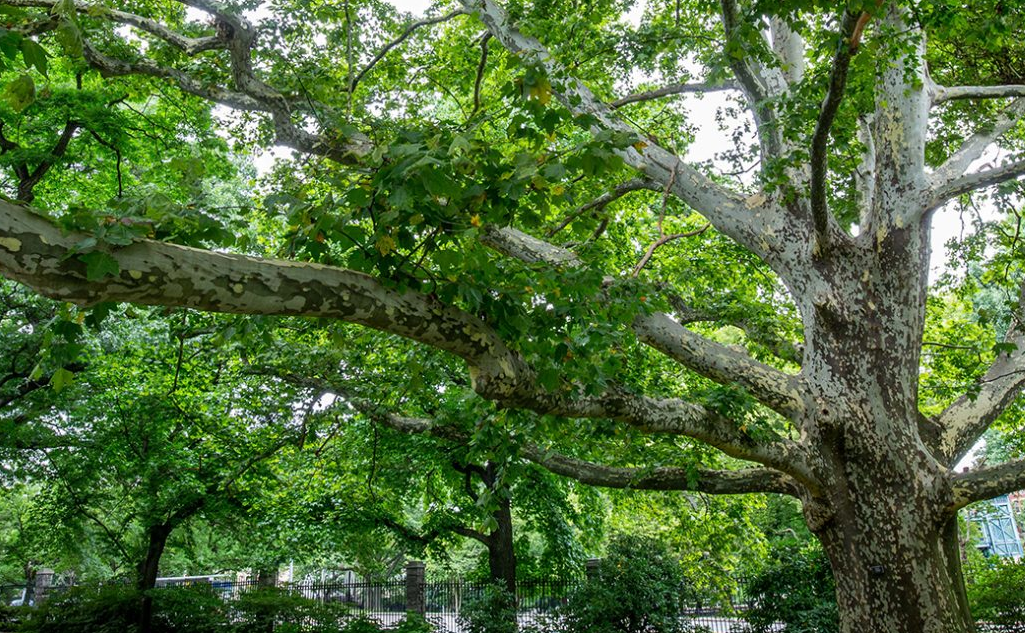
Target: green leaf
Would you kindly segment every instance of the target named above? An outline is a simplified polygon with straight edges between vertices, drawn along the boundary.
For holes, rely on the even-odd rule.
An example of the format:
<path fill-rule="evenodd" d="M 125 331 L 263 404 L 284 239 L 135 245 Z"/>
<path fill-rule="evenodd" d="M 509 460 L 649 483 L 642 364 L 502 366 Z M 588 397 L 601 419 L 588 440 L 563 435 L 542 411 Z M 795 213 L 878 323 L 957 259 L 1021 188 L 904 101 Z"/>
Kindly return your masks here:
<path fill-rule="evenodd" d="M 64 368 L 59 368 L 54 373 L 51 379 L 51 384 L 56 392 L 60 392 L 72 383 L 75 375 L 74 373 Z"/>
<path fill-rule="evenodd" d="M 5 57 L 14 60 L 19 49 L 19 44 L 23 37 L 19 33 L 0 27 L 0 52 Z"/>
<path fill-rule="evenodd" d="M 84 46 L 81 32 L 78 26 L 73 20 L 66 19 L 61 21 L 57 28 L 55 36 L 67 55 L 75 58 L 79 58 L 83 56 Z"/>
<path fill-rule="evenodd" d="M 35 101 L 35 83 L 29 75 L 23 74 L 8 84 L 4 90 L 3 97 L 15 112 L 19 113 L 23 111 Z"/>
<path fill-rule="evenodd" d="M 120 268 L 118 262 L 110 255 L 101 251 L 94 251 L 89 253 L 83 254 L 78 256 L 86 265 L 86 276 L 89 281 L 97 281 L 102 279 L 106 276 L 117 276 L 120 272 Z"/>
<path fill-rule="evenodd" d="M 47 55 L 45 49 L 36 42 L 27 38 L 22 40 L 21 46 L 22 57 L 27 68 L 35 67 L 42 75 L 47 76 Z"/>

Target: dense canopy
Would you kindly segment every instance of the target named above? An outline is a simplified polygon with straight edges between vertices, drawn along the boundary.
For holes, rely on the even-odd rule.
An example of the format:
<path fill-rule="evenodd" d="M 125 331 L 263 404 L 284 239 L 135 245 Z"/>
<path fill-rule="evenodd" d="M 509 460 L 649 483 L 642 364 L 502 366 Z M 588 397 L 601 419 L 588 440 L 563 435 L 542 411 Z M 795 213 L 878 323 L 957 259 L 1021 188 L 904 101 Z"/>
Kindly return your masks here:
<path fill-rule="evenodd" d="M 288 339 L 287 362 L 245 352 L 253 372 L 336 396 L 376 424 L 482 447 L 486 463 L 457 459 L 457 470 L 484 473 L 477 491 L 491 490 L 507 464 L 524 458 L 587 484 L 722 494 L 777 493 L 797 498 L 836 575 L 842 630 L 963 631 L 971 628 L 957 550 L 957 511 L 969 503 L 1025 486 L 1025 462 L 1014 460 L 961 473 L 955 467 L 991 424 L 1014 425 L 1016 400 L 1025 381 L 1019 243 L 1025 151 L 1025 6 L 1014 2 L 783 2 L 467 1 L 438 4 L 416 18 L 378 0 L 312 0 L 79 3 L 72 0 L 1 0 L 4 103 L 0 108 L 0 158 L 8 200 L 0 201 L 0 273 L 48 297 L 75 304 L 92 322 L 125 318 L 117 302 L 240 315 L 321 318 Z M 71 382 L 82 349 L 67 326 L 48 336 L 35 381 Z M 945 276 L 930 279 L 933 224 L 950 221 L 956 209 L 974 220 Z M 292 151 L 262 177 L 249 167 L 252 154 L 274 146 Z M 712 160 L 695 161 L 695 143 L 697 126 L 720 130 Z M 252 345 L 256 320 L 224 337 Z M 339 321 L 382 332 L 351 334 Z"/>

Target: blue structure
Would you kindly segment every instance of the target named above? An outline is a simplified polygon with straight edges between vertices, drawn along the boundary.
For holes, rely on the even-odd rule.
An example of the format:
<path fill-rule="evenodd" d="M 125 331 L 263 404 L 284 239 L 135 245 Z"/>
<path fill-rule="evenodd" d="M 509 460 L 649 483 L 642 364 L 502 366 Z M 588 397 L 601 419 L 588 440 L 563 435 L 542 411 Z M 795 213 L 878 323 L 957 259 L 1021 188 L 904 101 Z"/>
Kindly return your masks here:
<path fill-rule="evenodd" d="M 1025 556 L 1021 539 L 1008 496 L 1002 495 L 981 504 L 972 509 L 971 519 L 978 527 L 980 531 L 980 538 L 977 545 L 984 555 L 988 556 L 992 555 L 1019 559 Z"/>

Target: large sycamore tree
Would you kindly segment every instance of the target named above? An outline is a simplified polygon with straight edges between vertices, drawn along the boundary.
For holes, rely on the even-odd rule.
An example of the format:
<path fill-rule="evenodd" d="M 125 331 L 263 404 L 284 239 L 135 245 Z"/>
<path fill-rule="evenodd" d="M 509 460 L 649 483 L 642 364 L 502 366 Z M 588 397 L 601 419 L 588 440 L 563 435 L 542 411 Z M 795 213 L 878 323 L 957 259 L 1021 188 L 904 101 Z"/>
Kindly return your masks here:
<path fill-rule="evenodd" d="M 463 0 L 439 5 L 424 19 L 408 18 L 387 4 L 365 0 L 275 2 L 3 0 L 5 64 L 33 67 L 6 79 L 7 117 L 31 119 L 49 90 L 41 71 L 63 64 L 80 80 L 132 86 L 134 97 L 107 107 L 143 109 L 140 86 L 233 109 L 228 130 L 239 143 L 275 144 L 294 149 L 296 160 L 274 174 L 279 188 L 263 202 L 269 221 L 247 253 L 208 237 L 184 244 L 153 219 L 153 201 L 84 210 L 68 189 L 66 205 L 32 210 L 25 201 L 0 202 L 0 273 L 48 296 L 84 306 L 124 301 L 241 314 L 319 317 L 355 323 L 413 340 L 463 360 L 473 392 L 497 405 L 557 419 L 571 436 L 591 421 L 654 436 L 687 437 L 731 458 L 681 466 L 657 464 L 612 467 L 536 448 L 530 456 L 561 473 L 597 484 L 703 491 L 714 494 L 773 493 L 795 496 L 834 567 L 843 631 L 971 631 L 957 547 L 956 512 L 967 504 L 1025 486 L 1025 461 L 960 472 L 954 466 L 1016 398 L 1025 380 L 1025 335 L 1020 304 L 987 370 L 942 403 L 920 394 L 932 226 L 944 206 L 1001 186 L 1001 203 L 1014 205 L 1013 189 L 1025 169 L 1021 33 L 1025 10 L 1019 3 L 871 2 L 667 2 Z M 736 119 L 740 128 L 722 133 L 723 162 L 694 164 L 686 159 L 695 124 L 681 98 L 714 91 L 727 95 L 720 119 Z M 19 177 L 87 169 L 56 147 L 6 161 Z M 11 155 L 31 141 L 8 124 L 3 137 Z M 994 249 L 976 248 L 976 260 L 993 255 Z"/>

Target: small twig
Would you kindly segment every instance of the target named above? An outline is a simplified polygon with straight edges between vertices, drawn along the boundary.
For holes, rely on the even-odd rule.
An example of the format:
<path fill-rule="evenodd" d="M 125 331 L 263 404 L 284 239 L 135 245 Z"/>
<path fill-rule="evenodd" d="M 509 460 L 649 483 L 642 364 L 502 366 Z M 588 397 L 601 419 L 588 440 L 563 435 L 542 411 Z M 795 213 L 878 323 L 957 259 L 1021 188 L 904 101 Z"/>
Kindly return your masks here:
<path fill-rule="evenodd" d="M 705 224 L 704 226 L 693 231 L 668 235 L 664 235 L 651 244 L 641 259 L 632 271 L 632 277 L 637 277 L 639 273 L 648 262 L 657 249 L 667 243 L 675 240 L 700 235 L 710 228 L 711 224 Z"/>
<path fill-rule="evenodd" d="M 480 92 L 488 55 L 488 43 L 492 36 L 490 30 L 482 37 L 480 42 L 481 50 L 481 55 L 477 70 L 474 88 L 474 106 L 470 118 L 476 115 L 481 106 L 480 99 Z"/>
<path fill-rule="evenodd" d="M 412 34 L 416 30 L 424 26 L 428 26 L 450 20 L 460 15 L 465 15 L 466 11 L 462 9 L 458 9 L 443 16 L 421 20 L 413 23 L 406 27 L 406 28 L 400 36 L 383 47 L 368 64 L 363 70 L 350 81 L 349 89 L 350 95 L 361 80 L 372 68 L 386 56 L 389 51 L 400 44 Z"/>
<path fill-rule="evenodd" d="M 637 178 L 617 185 L 612 191 L 607 192 L 576 209 L 565 217 L 558 225 L 547 232 L 546 237 L 550 238 L 565 228 L 576 219 L 589 211 L 595 216 L 608 205 L 628 193 L 644 189 L 653 190 L 657 185 L 651 180 Z"/>

